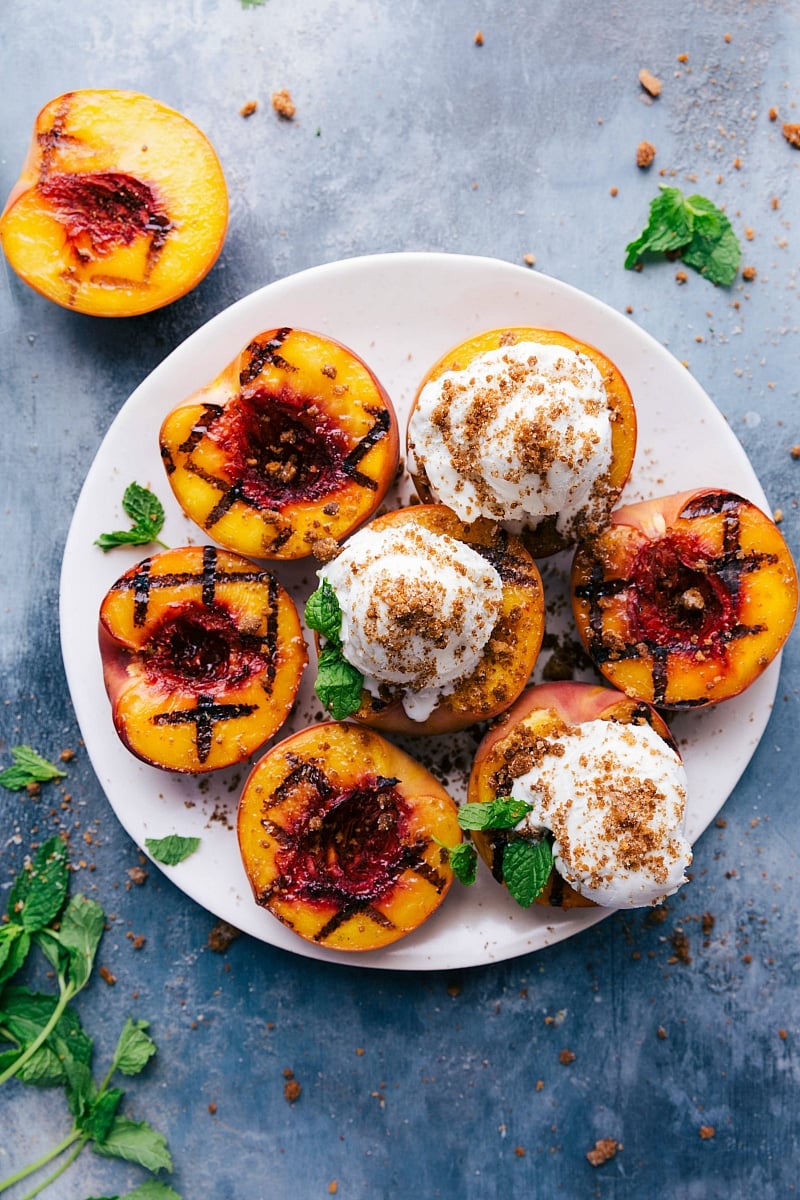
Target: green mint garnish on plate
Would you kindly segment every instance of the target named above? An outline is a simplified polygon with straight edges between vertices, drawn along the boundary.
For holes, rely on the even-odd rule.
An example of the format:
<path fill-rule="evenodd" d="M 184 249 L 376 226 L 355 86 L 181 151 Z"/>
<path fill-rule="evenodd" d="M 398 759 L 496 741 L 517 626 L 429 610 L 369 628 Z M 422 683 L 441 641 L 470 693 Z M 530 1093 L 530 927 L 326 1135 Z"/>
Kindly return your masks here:
<path fill-rule="evenodd" d="M 712 201 L 700 195 L 685 197 L 679 188 L 661 185 L 661 192 L 651 201 L 648 222 L 642 233 L 626 247 L 625 268 L 632 269 L 647 255 L 674 255 L 715 284 L 727 286 L 734 281 L 741 258 L 741 246 L 728 218 Z"/>
<path fill-rule="evenodd" d="M 131 529 L 100 534 L 95 543 L 105 552 L 122 545 L 146 545 L 152 542 L 165 546 L 158 538 L 164 523 L 164 512 L 162 504 L 150 490 L 133 481 L 125 490 L 122 502 L 123 509 L 132 522 Z"/>
<path fill-rule="evenodd" d="M 162 865 L 173 866 L 182 862 L 198 849 L 202 840 L 198 837 L 191 837 L 174 834 L 158 839 L 145 838 L 145 847 L 153 859 Z"/>
<path fill-rule="evenodd" d="M 342 652 L 341 637 L 342 612 L 336 595 L 328 580 L 323 580 L 320 587 L 309 597 L 305 607 L 305 620 L 308 627 L 318 633 L 325 641 L 319 654 L 315 691 L 326 710 L 337 720 L 344 720 L 360 708 L 363 685 L 363 675 L 347 661 Z"/>

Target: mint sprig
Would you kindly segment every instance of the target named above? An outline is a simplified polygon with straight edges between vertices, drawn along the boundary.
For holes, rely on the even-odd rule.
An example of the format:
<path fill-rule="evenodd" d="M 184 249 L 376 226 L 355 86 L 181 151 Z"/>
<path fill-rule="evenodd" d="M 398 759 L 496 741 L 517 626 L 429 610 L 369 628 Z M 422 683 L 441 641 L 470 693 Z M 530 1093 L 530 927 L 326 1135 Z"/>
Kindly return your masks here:
<path fill-rule="evenodd" d="M 317 695 L 326 710 L 337 720 L 343 720 L 360 709 L 364 677 L 344 656 L 341 641 L 342 612 L 335 591 L 327 580 L 323 579 L 321 585 L 307 600 L 304 613 L 306 624 L 325 640 L 318 657 L 317 677 L 314 687 Z"/>
<path fill-rule="evenodd" d="M 698 194 L 685 197 L 679 188 L 661 185 L 661 192 L 651 201 L 648 222 L 640 236 L 626 246 L 625 268 L 632 269 L 647 255 L 673 254 L 713 283 L 724 286 L 730 285 L 736 276 L 741 258 L 741 246 L 728 218 L 712 201 Z"/>
<path fill-rule="evenodd" d="M 520 832 L 509 837 L 502 851 L 502 878 L 511 896 L 523 907 L 528 908 L 545 887 L 553 866 L 553 855 L 549 839 Z M 469 802 L 460 806 L 458 820 L 461 829 L 479 831 L 491 830 L 512 831 L 534 809 L 531 804 L 510 796 L 500 796 L 488 802 Z M 452 867 L 460 879 L 452 856 L 462 847 L 450 851 Z M 474 872 L 469 882 L 474 881 Z"/>
<path fill-rule="evenodd" d="M 11 748 L 12 764 L 0 773 L 0 786 L 13 791 L 23 790 L 32 784 L 47 782 L 65 777 L 65 772 L 38 754 L 31 746 L 19 745 Z"/>
<path fill-rule="evenodd" d="M 99 1155 L 124 1159 L 152 1172 L 171 1171 L 172 1163 L 165 1137 L 145 1121 L 133 1121 L 120 1112 L 124 1092 L 111 1084 L 115 1075 L 138 1075 L 156 1051 L 145 1021 L 126 1020 L 107 1072 L 98 1085 L 92 1075 L 91 1064 L 93 1046 L 71 1001 L 89 983 L 106 919 L 100 904 L 81 895 L 68 896 L 70 871 L 64 843 L 56 836 L 45 841 L 11 886 L 4 923 L 0 924 L 0 1086 L 13 1078 L 23 1084 L 63 1088 L 72 1120 L 71 1128 L 57 1144 L 34 1161 L 0 1182 L 0 1194 L 30 1176 L 43 1176 L 25 1196 L 32 1200 L 67 1170 L 87 1144 Z M 12 981 L 35 946 L 44 956 L 55 976 L 58 991 L 40 994 Z M 181 1200 L 177 1193 L 155 1179 L 129 1193 L 138 1200 Z"/>
<path fill-rule="evenodd" d="M 126 489 L 123 495 L 122 506 L 127 516 L 131 519 L 132 525 L 130 529 L 100 534 L 94 543 L 105 552 L 122 545 L 145 545 L 154 542 L 163 547 L 164 543 L 159 540 L 158 536 L 164 524 L 164 509 L 157 497 L 148 489 L 133 481 Z"/>

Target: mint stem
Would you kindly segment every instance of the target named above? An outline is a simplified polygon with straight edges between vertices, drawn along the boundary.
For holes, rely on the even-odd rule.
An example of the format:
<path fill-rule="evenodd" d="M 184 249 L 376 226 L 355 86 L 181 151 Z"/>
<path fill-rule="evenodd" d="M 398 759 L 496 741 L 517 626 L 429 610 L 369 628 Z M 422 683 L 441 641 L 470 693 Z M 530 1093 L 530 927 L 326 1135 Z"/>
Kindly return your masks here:
<path fill-rule="evenodd" d="M 28 1200 L 38 1194 L 65 1170 L 79 1154 L 85 1140 L 74 1125 L 69 1134 L 59 1143 L 39 1158 L 16 1172 L 0 1183 L 0 1194 L 9 1188 L 45 1166 L 67 1150 L 78 1139 L 80 1143 L 66 1161 L 58 1167 L 55 1172 L 21 1200 Z"/>

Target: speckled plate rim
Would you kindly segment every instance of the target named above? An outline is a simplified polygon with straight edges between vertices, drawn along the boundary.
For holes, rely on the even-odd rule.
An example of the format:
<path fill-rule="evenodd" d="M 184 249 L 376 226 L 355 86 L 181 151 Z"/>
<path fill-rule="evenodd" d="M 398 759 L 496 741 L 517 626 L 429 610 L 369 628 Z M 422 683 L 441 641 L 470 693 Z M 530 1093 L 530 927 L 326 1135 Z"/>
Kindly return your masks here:
<path fill-rule="evenodd" d="M 75 711 L 92 765 L 116 815 L 136 845 L 172 833 L 200 836 L 200 849 L 180 865 L 161 869 L 182 891 L 219 918 L 269 944 L 300 955 L 363 967 L 399 970 L 459 969 L 521 956 L 573 936 L 609 915 L 606 910 L 521 910 L 482 868 L 472 889 L 455 884 L 439 911 L 413 934 L 378 952 L 340 953 L 305 942 L 254 903 L 238 854 L 234 809 L 247 768 L 198 779 L 176 776 L 144 765 L 126 751 L 114 732 L 97 645 L 97 612 L 106 590 L 147 551 L 128 547 L 104 555 L 93 543 L 100 531 L 126 526 L 119 504 L 125 487 L 132 479 L 155 490 L 166 506 L 164 539 L 170 546 L 208 540 L 179 511 L 163 473 L 158 444 L 160 421 L 175 404 L 211 380 L 255 334 L 270 328 L 294 324 L 334 337 L 362 355 L 388 389 L 403 427 L 418 381 L 433 362 L 452 345 L 481 330 L 514 324 L 561 329 L 602 349 L 618 365 L 633 391 L 639 424 L 639 450 L 623 501 L 700 486 L 726 487 L 768 510 L 766 498 L 742 447 L 713 402 L 687 370 L 650 335 L 604 303 L 564 283 L 507 262 L 476 256 L 421 252 L 402 252 L 351 258 L 308 269 L 265 286 L 225 309 L 178 346 L 134 391 L 112 423 L 94 459 L 77 502 L 65 546 L 60 583 L 60 621 L 63 659 Z M 777 688 L 779 665 L 776 661 L 746 693 L 716 708 L 679 716 L 672 725 L 684 755 L 689 783 L 688 834 L 694 841 L 714 818 L 743 773 L 765 730 Z M 300 602 L 314 585 L 312 563 L 273 567 Z M 295 713 L 278 738 L 315 718 L 311 668 Z M 400 503 L 411 491 L 403 480 L 395 497 Z M 463 790 L 464 772 L 452 790 Z"/>

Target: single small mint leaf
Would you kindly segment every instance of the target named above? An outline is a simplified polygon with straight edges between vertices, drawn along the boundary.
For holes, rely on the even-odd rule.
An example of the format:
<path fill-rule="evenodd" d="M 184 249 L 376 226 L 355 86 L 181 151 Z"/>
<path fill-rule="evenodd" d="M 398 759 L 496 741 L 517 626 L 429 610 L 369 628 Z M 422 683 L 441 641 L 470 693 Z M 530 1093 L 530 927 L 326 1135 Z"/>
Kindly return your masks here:
<path fill-rule="evenodd" d="M 507 829 L 515 827 L 521 820 L 533 810 L 530 804 L 512 797 L 498 797 L 488 802 L 470 802 L 461 806 L 458 815 L 458 822 L 462 829 L 472 830 L 495 829 Z"/>
<path fill-rule="evenodd" d="M 24 790 L 30 784 L 48 782 L 65 777 L 65 772 L 41 756 L 32 747 L 25 745 L 19 745 L 11 748 L 13 764 L 0 773 L 0 786 L 12 791 Z"/>
<path fill-rule="evenodd" d="M 164 522 L 164 512 L 162 504 L 150 490 L 134 482 L 125 489 L 122 501 L 122 507 L 133 523 L 131 529 L 100 534 L 94 543 L 105 552 L 121 545 L 144 545 L 157 541 Z"/>
<path fill-rule="evenodd" d="M 104 912 L 98 903 L 81 895 L 77 895 L 70 900 L 63 912 L 57 939 L 69 955 L 69 980 L 73 991 L 80 990 L 88 981 L 93 967 L 95 954 L 104 930 L 105 920 Z"/>
<path fill-rule="evenodd" d="M 126 489 L 122 501 L 122 507 L 134 525 L 139 527 L 143 530 L 150 529 L 156 535 L 160 532 L 164 521 L 164 509 L 159 499 L 148 489 L 136 483 L 132 482 Z"/>
<path fill-rule="evenodd" d="M 0 991 L 6 982 L 14 976 L 24 963 L 29 952 L 31 941 L 31 934 L 19 924 L 13 922 L 0 926 Z"/>
<path fill-rule="evenodd" d="M 449 848 L 449 861 L 455 877 L 465 886 L 470 886 L 475 882 L 477 871 L 477 853 L 474 847 L 467 841 L 456 846 Z"/>
<path fill-rule="evenodd" d="M 199 848 L 202 840 L 198 837 L 190 837 L 174 834 L 158 839 L 145 839 L 145 847 L 154 860 L 166 866 L 175 866 L 182 862 Z"/>
<path fill-rule="evenodd" d="M 78 1126 L 81 1132 L 94 1140 L 95 1144 L 102 1144 L 109 1134 L 113 1126 L 119 1106 L 124 1094 L 122 1090 L 118 1088 L 103 1091 L 93 1098 L 78 1122 Z"/>
<path fill-rule="evenodd" d="M 146 1032 L 149 1025 L 145 1020 L 134 1021 L 128 1017 L 118 1041 L 114 1056 L 114 1068 L 129 1076 L 137 1075 L 156 1052 L 156 1045 Z"/>
<path fill-rule="evenodd" d="M 30 868 L 24 868 L 13 884 L 8 901 L 9 917 L 31 933 L 43 929 L 58 916 L 66 900 L 69 881 L 69 862 L 67 848 L 59 836 L 55 835 L 42 844 L 36 854 Z"/>
<path fill-rule="evenodd" d="M 323 705 L 336 720 L 343 720 L 360 709 L 363 684 L 363 675 L 345 659 L 337 647 L 328 642 L 319 654 L 317 679 L 315 683 L 315 691 Z"/>
<path fill-rule="evenodd" d="M 152 1172 L 163 1170 L 172 1171 L 172 1162 L 165 1136 L 145 1122 L 135 1122 L 123 1116 L 117 1116 L 102 1143 L 95 1143 L 93 1149 L 103 1157 L 118 1158 L 135 1163 Z"/>
<path fill-rule="evenodd" d="M 504 851 L 502 865 L 503 879 L 509 892 L 521 907 L 528 908 L 544 888 L 553 866 L 553 856 L 549 841 L 545 839 L 534 841 L 521 838 L 507 843 Z"/>
<path fill-rule="evenodd" d="M 341 609 L 335 592 L 328 580 L 324 579 L 320 587 L 308 597 L 305 607 L 305 622 L 309 628 L 321 634 L 324 638 L 338 647 L 341 645 L 340 636 L 342 617 Z"/>
<path fill-rule="evenodd" d="M 720 210 L 716 210 L 716 216 L 713 231 L 709 222 L 697 222 L 695 234 L 688 246 L 683 249 L 681 257 L 686 264 L 699 272 L 716 285 L 729 286 L 735 279 L 741 259 L 741 246 L 728 218 Z"/>

